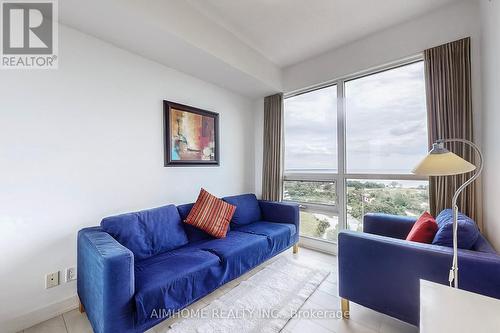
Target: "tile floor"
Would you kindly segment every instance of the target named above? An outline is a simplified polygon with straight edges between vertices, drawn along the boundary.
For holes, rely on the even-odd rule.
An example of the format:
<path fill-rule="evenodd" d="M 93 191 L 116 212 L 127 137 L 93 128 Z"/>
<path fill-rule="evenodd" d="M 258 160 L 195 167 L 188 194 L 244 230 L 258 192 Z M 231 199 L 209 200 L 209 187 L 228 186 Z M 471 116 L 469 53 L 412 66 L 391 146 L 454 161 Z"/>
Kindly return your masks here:
<path fill-rule="evenodd" d="M 291 319 L 281 332 L 285 333 L 301 333 L 305 332 L 316 333 L 411 333 L 418 332 L 418 328 L 355 304 L 351 302 L 350 309 L 351 318 L 347 320 L 333 319 Z M 295 255 L 289 250 L 279 256 L 288 256 L 300 262 L 304 262 L 322 267 L 331 271 L 329 276 L 303 305 L 301 309 L 316 309 L 339 310 L 340 304 L 337 288 L 337 257 L 306 249 L 300 248 L 299 253 Z M 92 333 L 92 329 L 85 314 L 80 314 L 76 309 L 22 331 L 26 333 Z M 194 309 L 202 308 L 257 272 L 276 259 L 274 258 L 235 280 L 223 286 L 190 306 Z M 147 333 L 166 333 L 174 320 L 170 319 L 163 322 L 147 331 Z"/>

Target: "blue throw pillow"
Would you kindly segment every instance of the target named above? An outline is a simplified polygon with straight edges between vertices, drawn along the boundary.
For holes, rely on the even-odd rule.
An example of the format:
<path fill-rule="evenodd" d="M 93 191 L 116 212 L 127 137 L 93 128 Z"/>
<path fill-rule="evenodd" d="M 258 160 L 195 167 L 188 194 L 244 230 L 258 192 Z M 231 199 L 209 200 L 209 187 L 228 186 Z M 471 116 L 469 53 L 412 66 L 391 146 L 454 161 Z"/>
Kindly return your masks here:
<path fill-rule="evenodd" d="M 259 204 L 255 194 L 244 194 L 242 195 L 232 196 L 223 198 L 224 201 L 228 203 L 237 207 L 235 212 L 232 218 L 231 222 L 237 225 L 244 225 L 261 220 L 261 213 Z"/>
<path fill-rule="evenodd" d="M 103 230 L 111 235 L 121 244 L 133 252 L 136 259 L 144 259 L 156 254 L 172 250 L 188 243 L 187 237 L 182 225 L 181 219 L 178 211 L 175 205 L 168 205 L 162 207 L 104 218 L 101 223 Z"/>
<path fill-rule="evenodd" d="M 458 217 L 458 231 L 457 236 L 458 240 L 457 247 L 463 249 L 471 249 L 479 237 L 479 231 L 475 222 L 467 216 L 459 212 Z M 452 209 L 445 209 L 437 216 L 436 221 L 438 225 L 438 230 L 433 240 L 432 244 L 453 247 L 453 213 Z"/>

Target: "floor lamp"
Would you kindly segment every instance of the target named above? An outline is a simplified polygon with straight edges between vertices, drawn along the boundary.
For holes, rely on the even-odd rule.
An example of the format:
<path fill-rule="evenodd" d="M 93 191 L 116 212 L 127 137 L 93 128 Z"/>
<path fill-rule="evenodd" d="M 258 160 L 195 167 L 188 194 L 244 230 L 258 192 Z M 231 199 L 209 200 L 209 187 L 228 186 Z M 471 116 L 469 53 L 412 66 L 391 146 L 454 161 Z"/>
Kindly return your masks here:
<path fill-rule="evenodd" d="M 474 174 L 457 189 L 452 199 L 453 215 L 453 261 L 449 276 L 450 286 L 458 287 L 458 252 L 457 243 L 458 221 L 458 208 L 457 204 L 458 198 L 462 191 L 480 175 L 483 167 L 483 156 L 478 146 L 469 140 L 461 139 L 442 139 L 436 141 L 433 145 L 431 150 L 428 154 L 416 167 L 412 172 L 417 175 L 426 176 L 445 176 L 462 174 L 477 170 Z M 463 159 L 445 148 L 444 144 L 450 142 L 460 142 L 468 145 L 472 147 L 478 156 L 478 165 L 476 166 Z"/>

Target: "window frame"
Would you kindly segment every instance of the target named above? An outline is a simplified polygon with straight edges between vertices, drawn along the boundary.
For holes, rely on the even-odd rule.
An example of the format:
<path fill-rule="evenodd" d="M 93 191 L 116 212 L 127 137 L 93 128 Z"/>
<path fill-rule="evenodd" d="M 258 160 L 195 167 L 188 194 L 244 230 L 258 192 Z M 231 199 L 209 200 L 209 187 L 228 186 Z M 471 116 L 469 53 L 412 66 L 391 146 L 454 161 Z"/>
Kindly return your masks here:
<path fill-rule="evenodd" d="M 288 172 L 284 169 L 282 179 L 282 189 L 284 181 L 322 181 L 335 182 L 336 186 L 336 195 L 337 201 L 335 205 L 320 204 L 314 204 L 302 202 L 298 202 L 301 211 L 318 213 L 333 214 L 338 216 L 340 229 L 344 231 L 347 227 L 347 206 L 346 202 L 347 198 L 347 180 L 402 180 L 429 181 L 428 177 L 414 175 L 412 174 L 386 174 L 364 173 L 347 173 L 346 148 L 346 114 L 345 91 L 345 83 L 354 80 L 423 61 L 423 55 L 422 53 L 381 66 L 375 67 L 349 75 L 344 76 L 320 84 L 289 92 L 284 94 L 284 99 L 311 92 L 320 89 L 336 85 L 337 89 L 337 172 L 300 172 L 296 171 Z M 336 253 L 336 246 L 337 242 L 320 239 L 308 236 L 300 235 L 301 241 L 311 247 L 327 252 Z M 286 132 L 283 136 L 282 155 L 282 160 L 281 164 L 284 168 L 285 163 L 285 152 Z"/>

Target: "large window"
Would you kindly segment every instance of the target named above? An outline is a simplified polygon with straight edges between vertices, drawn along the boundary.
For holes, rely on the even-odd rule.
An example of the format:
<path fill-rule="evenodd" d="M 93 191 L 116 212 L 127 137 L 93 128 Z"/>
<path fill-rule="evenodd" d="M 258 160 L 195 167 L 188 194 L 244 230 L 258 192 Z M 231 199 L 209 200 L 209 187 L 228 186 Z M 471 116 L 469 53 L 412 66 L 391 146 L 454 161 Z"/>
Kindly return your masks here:
<path fill-rule="evenodd" d="M 337 86 L 334 85 L 286 98 L 284 103 L 285 113 L 285 158 L 284 163 L 286 172 L 283 187 L 283 199 L 301 203 L 301 235 L 308 237 L 330 241 L 335 241 L 339 226 L 339 221 L 337 191 L 337 179 L 333 176 L 338 173 L 337 112 Z"/>
<path fill-rule="evenodd" d="M 283 199 L 301 204 L 301 236 L 332 242 L 336 241 L 339 229 L 362 230 L 362 216 L 369 212 L 379 212 L 415 216 L 428 209 L 428 179 L 415 177 L 410 171 L 427 150 L 427 125 L 423 62 L 419 60 L 359 76 L 340 79 L 329 86 L 285 97 L 285 139 Z"/>
<path fill-rule="evenodd" d="M 407 174 L 427 152 L 427 128 L 423 62 L 417 62 L 412 64 L 355 79 L 345 82 L 346 112 L 346 164 L 348 173 L 403 174 Z"/>
<path fill-rule="evenodd" d="M 362 218 L 365 213 L 372 212 L 379 212 L 397 215 L 417 216 L 429 209 L 428 196 L 428 181 L 390 180 L 362 180 L 346 179 L 347 211 L 347 227 L 349 230 L 362 231 Z"/>
<path fill-rule="evenodd" d="M 284 180 L 283 199 L 289 201 L 300 202 L 302 210 L 300 215 L 301 221 L 301 233 L 303 236 L 321 239 L 334 242 L 337 238 L 337 234 L 340 226 L 337 211 L 336 183 L 333 181 L 306 181 Z"/>
<path fill-rule="evenodd" d="M 312 91 L 285 99 L 284 103 L 285 113 L 285 157 L 285 170 L 291 172 L 295 171 L 306 172 L 332 172 L 337 170 L 337 133 L 336 129 L 337 115 L 337 90 L 335 85 L 329 87 Z"/>

